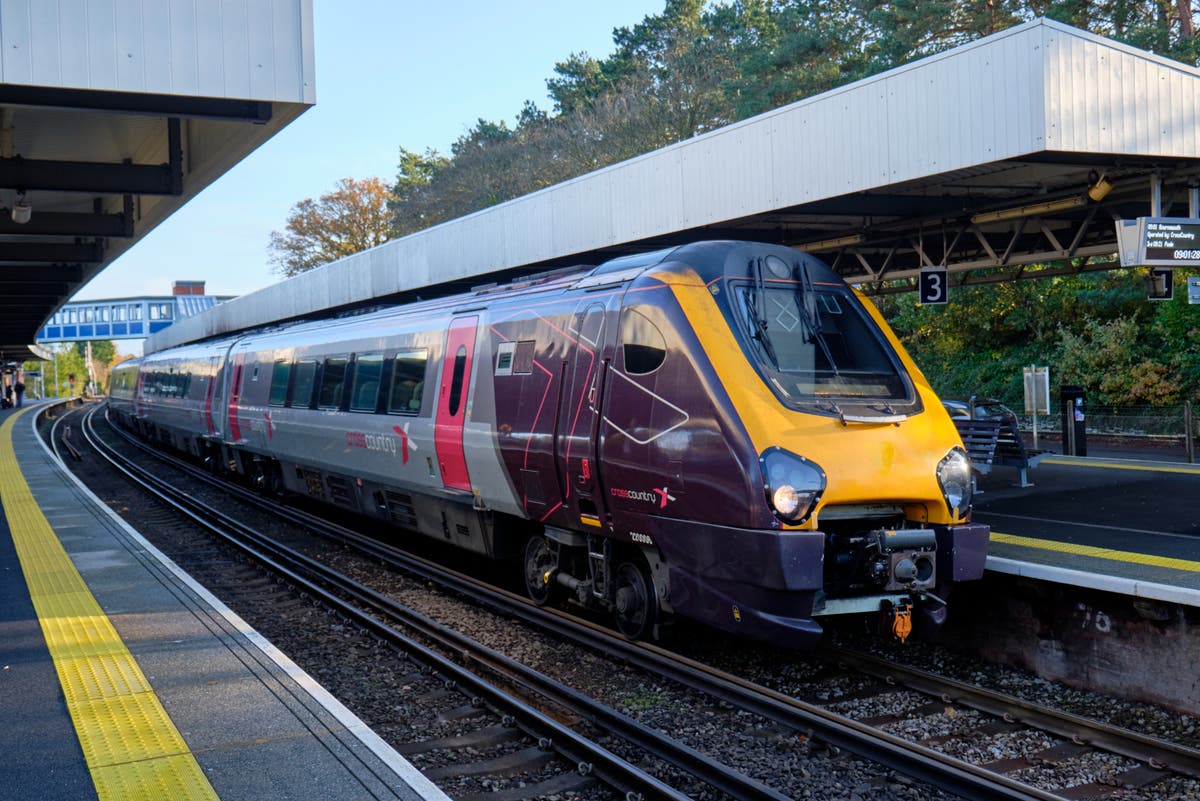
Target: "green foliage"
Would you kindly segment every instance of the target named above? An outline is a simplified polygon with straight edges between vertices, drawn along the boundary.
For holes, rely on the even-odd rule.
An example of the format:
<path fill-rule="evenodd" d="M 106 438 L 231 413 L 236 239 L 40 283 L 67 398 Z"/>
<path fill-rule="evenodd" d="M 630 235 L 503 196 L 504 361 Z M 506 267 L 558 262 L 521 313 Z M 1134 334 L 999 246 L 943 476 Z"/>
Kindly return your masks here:
<path fill-rule="evenodd" d="M 27 373 L 31 371 L 41 371 L 46 397 L 66 397 L 72 394 L 81 393 L 88 380 L 88 375 L 82 343 L 75 343 L 69 346 L 54 345 L 50 347 L 55 356 L 52 360 L 43 362 L 37 361 L 24 362 L 22 369 Z M 68 377 L 72 373 L 77 378 L 73 389 L 70 383 Z M 30 381 L 25 381 L 29 390 L 33 390 L 34 386 Z M 57 393 L 56 390 L 56 364 L 57 366 Z"/>
<path fill-rule="evenodd" d="M 912 293 L 881 297 L 878 304 L 938 394 L 949 398 L 992 397 L 1020 407 L 1023 399 L 1021 369 L 1031 364 L 1050 365 L 1052 385 L 1077 384 L 1086 387 L 1092 403 L 1119 405 L 1164 405 L 1200 399 L 1200 309 L 1187 306 L 1182 275 L 1175 276 L 1179 285 L 1172 302 L 1152 302 L 1145 300 L 1144 271 L 1116 271 L 953 288 L 948 305 L 920 307 Z"/>
<path fill-rule="evenodd" d="M 109 340 L 101 340 L 91 342 L 92 359 L 96 364 L 107 365 L 111 363 L 115 357 L 116 353 L 116 347 L 113 341 Z M 86 358 L 88 349 L 88 343 L 83 341 L 73 343 L 74 349 L 81 359 Z"/>

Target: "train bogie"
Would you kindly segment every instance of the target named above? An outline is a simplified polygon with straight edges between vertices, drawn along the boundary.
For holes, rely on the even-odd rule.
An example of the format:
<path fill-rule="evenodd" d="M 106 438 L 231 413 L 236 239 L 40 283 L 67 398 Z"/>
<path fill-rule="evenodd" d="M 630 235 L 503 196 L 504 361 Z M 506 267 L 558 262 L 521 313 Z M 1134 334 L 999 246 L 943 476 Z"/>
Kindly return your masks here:
<path fill-rule="evenodd" d="M 306 496 L 492 557 L 518 557 L 530 597 L 542 603 L 562 598 L 611 612 L 621 631 L 645 637 L 673 613 L 789 646 L 806 644 L 820 636 L 822 615 L 884 611 L 902 636 L 914 609 L 936 625 L 944 615 L 944 590 L 981 574 L 988 529 L 969 523 L 970 475 L 956 431 L 934 394 L 873 307 L 814 258 L 777 246 L 727 242 L 698 244 L 458 296 L 328 321 L 309 322 L 149 356 L 141 362 L 135 391 L 114 392 L 114 409 L 143 433 L 200 456 L 218 450 L 222 466 L 269 490 Z M 197 372 L 176 399 L 148 389 L 145 378 L 183 367 Z"/>

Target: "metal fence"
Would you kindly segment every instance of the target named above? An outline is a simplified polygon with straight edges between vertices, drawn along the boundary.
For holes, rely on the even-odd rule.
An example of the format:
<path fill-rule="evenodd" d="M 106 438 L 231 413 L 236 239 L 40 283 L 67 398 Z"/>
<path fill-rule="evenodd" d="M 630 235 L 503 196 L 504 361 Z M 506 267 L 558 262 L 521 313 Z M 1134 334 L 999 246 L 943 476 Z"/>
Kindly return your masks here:
<path fill-rule="evenodd" d="M 1118 406 L 1090 404 L 1085 407 L 1085 423 L 1087 436 L 1136 444 L 1142 443 L 1160 448 L 1178 447 L 1180 453 L 1186 455 L 1189 462 L 1195 462 L 1195 448 L 1198 430 L 1192 403 L 1168 406 Z M 1056 413 L 1048 416 L 1039 414 L 1036 427 L 1040 433 L 1056 438 L 1061 436 L 1062 414 Z M 1021 430 L 1028 432 L 1033 430 L 1032 415 L 1017 413 Z"/>

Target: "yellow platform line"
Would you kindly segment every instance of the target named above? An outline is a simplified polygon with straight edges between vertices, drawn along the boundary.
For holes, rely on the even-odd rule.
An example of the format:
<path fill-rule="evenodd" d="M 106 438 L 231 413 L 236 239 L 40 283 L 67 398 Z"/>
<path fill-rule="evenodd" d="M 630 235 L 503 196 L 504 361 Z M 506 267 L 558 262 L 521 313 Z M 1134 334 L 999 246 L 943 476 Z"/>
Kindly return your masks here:
<path fill-rule="evenodd" d="M 1026 547 L 1035 549 L 1090 557 L 1191 572 L 1200 574 L 1200 561 L 1187 560 L 1062 542 L 1008 534 L 992 531 L 990 536 L 991 542 Z"/>
<path fill-rule="evenodd" d="M 1178 465 L 1162 463 L 1127 461 L 1109 461 L 1091 458 L 1047 456 L 1041 460 L 1040 464 L 1052 464 L 1070 466 L 1156 472 L 1178 473 L 1200 475 L 1200 465 L 1182 464 Z"/>
<path fill-rule="evenodd" d="M 36 502 L 17 465 L 12 436 L 13 426 L 26 412 L 12 413 L 0 428 L 0 473 L 0 498 L 43 634 L 61 683 L 68 708 L 100 800 L 107 801 L 174 799 L 219 799 L 133 657 L 81 577 Z"/>

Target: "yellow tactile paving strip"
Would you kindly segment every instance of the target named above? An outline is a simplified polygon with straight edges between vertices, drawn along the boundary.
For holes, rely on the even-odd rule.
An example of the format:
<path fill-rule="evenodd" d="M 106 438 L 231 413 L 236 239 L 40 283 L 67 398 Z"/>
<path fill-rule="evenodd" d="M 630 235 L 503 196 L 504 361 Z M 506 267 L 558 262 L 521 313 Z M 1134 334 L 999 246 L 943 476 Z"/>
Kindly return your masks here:
<path fill-rule="evenodd" d="M 1141 471 L 1150 472 L 1163 472 L 1200 475 L 1200 465 L 1156 462 L 1144 462 L 1136 460 L 1107 460 L 1091 458 L 1048 456 L 1041 460 L 1040 464 L 1052 464 L 1078 467 Z"/>
<path fill-rule="evenodd" d="M 1035 549 L 1090 557 L 1191 572 L 1200 572 L 1200 561 L 1186 560 L 1118 550 L 1001 533 L 993 530 L 990 535 L 991 542 L 1031 548 Z"/>
<path fill-rule="evenodd" d="M 136 662 L 65 552 L 18 469 L 0 470 L 0 497 L 29 591 L 100 801 L 156 801 L 163 799 L 219 799 Z M 12 413 L 0 428 L 0 464 L 17 467 L 12 435 L 13 426 L 26 413 Z"/>

